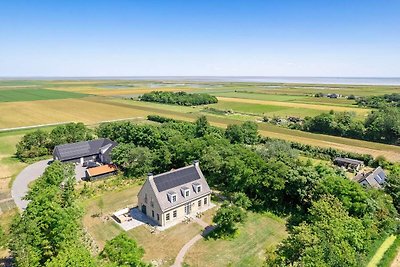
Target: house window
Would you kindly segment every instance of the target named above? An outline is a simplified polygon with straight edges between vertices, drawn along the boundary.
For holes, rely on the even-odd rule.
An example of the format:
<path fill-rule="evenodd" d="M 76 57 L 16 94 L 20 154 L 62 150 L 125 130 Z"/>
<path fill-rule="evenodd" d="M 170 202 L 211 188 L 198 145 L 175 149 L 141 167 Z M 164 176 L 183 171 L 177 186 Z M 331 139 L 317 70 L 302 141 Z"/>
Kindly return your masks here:
<path fill-rule="evenodd" d="M 154 219 L 154 210 L 152 210 L 152 216 Z"/>
<path fill-rule="evenodd" d="M 173 218 L 176 218 L 177 216 L 177 210 L 174 210 L 173 213 Z"/>
<path fill-rule="evenodd" d="M 172 203 L 176 202 L 177 200 L 177 194 L 174 192 L 168 192 L 167 194 L 168 200 Z"/>
<path fill-rule="evenodd" d="M 170 213 L 167 213 L 166 216 L 166 220 L 169 221 L 170 219 Z"/>
<path fill-rule="evenodd" d="M 152 196 L 151 198 L 151 204 L 150 202 L 152 208 L 153 206 L 154 208 L 154 202 Z"/>
<path fill-rule="evenodd" d="M 199 183 L 194 183 L 193 185 L 193 189 L 195 193 L 199 193 L 202 189 L 202 185 Z"/>
<path fill-rule="evenodd" d="M 160 221 L 160 217 L 158 213 L 157 214 L 157 221 Z"/>
<path fill-rule="evenodd" d="M 201 207 L 201 200 L 198 200 L 198 207 Z"/>
<path fill-rule="evenodd" d="M 204 205 L 207 205 L 207 198 L 208 197 L 204 198 Z"/>
<path fill-rule="evenodd" d="M 145 195 L 144 199 L 145 203 L 148 203 L 147 193 L 145 193 Z"/>
<path fill-rule="evenodd" d="M 182 197 L 183 195 L 185 198 L 190 196 L 190 189 L 187 187 L 182 187 L 181 190 Z"/>

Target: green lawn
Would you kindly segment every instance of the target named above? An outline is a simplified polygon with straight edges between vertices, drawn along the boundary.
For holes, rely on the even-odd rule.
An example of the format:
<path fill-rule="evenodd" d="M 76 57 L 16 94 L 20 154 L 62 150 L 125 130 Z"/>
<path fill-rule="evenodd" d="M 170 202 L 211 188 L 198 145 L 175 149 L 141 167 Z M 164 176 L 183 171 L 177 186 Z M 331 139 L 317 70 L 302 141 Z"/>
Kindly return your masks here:
<path fill-rule="evenodd" d="M 40 89 L 26 88 L 24 89 L 0 90 L 0 102 L 9 102 L 30 101 L 43 100 L 56 99 L 77 98 L 81 98 L 87 95 L 84 94 L 64 91 L 49 90 L 47 89 Z"/>
<path fill-rule="evenodd" d="M 264 255 L 266 248 L 277 245 L 280 242 L 287 236 L 285 224 L 285 221 L 272 215 L 253 213 L 249 212 L 245 224 L 240 227 L 238 236 L 231 240 L 217 240 L 211 239 L 198 241 L 188 252 L 185 257 L 185 262 L 191 266 L 262 266 L 264 259 Z"/>

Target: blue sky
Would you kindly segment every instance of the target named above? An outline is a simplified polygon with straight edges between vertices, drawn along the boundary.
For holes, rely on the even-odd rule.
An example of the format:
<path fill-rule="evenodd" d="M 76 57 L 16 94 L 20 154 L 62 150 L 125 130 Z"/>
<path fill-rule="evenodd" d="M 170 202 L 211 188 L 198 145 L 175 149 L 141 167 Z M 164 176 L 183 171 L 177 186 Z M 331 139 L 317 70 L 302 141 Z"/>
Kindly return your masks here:
<path fill-rule="evenodd" d="M 337 0 L 303 1 L 268 0 L 260 1 L 225 1 L 221 0 L 207 1 L 153 1 L 149 0 L 133 1 L 76 1 L 40 1 L 0 0 L 0 76 L 124 76 L 163 75 L 208 75 L 311 76 L 349 76 L 400 77 L 400 1 Z"/>

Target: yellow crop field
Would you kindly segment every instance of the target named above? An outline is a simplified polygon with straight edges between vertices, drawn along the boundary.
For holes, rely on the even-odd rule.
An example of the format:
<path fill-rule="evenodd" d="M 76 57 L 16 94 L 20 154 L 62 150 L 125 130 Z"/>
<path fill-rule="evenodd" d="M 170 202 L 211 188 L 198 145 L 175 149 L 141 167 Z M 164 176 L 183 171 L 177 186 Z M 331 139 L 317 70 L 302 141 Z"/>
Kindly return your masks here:
<path fill-rule="evenodd" d="M 86 124 L 92 124 L 100 121 L 127 118 L 144 117 L 148 112 L 142 111 L 134 108 L 118 106 L 103 102 L 101 100 L 95 101 L 96 97 L 86 97 L 88 98 L 76 99 L 47 100 L 24 102 L 0 103 L 0 129 L 37 125 L 65 122 L 76 121 L 82 122 Z"/>

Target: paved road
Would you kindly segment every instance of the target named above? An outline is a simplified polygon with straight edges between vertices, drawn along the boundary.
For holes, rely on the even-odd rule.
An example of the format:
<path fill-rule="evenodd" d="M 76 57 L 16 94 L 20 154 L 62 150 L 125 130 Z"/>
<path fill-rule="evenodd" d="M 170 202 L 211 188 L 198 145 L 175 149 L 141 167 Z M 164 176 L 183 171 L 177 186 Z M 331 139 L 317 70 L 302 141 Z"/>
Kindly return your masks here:
<path fill-rule="evenodd" d="M 43 160 L 30 165 L 25 168 L 22 172 L 18 174 L 12 186 L 11 193 L 13 199 L 17 206 L 20 210 L 24 210 L 28 203 L 28 201 L 21 199 L 26 195 L 28 191 L 28 185 L 33 181 L 43 174 L 45 169 L 48 165 L 49 159 Z"/>
<path fill-rule="evenodd" d="M 176 258 L 174 264 L 170 267 L 181 267 L 183 263 L 184 259 L 184 257 L 187 252 L 196 242 L 205 237 L 209 233 L 214 230 L 214 226 L 209 225 L 202 220 L 198 218 L 193 218 L 195 222 L 196 222 L 205 228 L 205 229 L 202 233 L 197 235 L 185 244 L 179 252 Z"/>
<path fill-rule="evenodd" d="M 27 207 L 28 201 L 21 199 L 26 195 L 28 191 L 28 185 L 33 181 L 40 177 L 44 172 L 46 168 L 51 161 L 52 160 L 46 159 L 48 160 L 43 160 L 30 165 L 25 168 L 22 172 L 18 174 L 12 186 L 11 193 L 13 199 L 15 203 L 20 210 L 24 210 Z M 76 180 L 80 182 L 82 178 L 85 174 L 85 168 L 79 165 L 76 165 L 75 170 L 76 176 Z"/>

